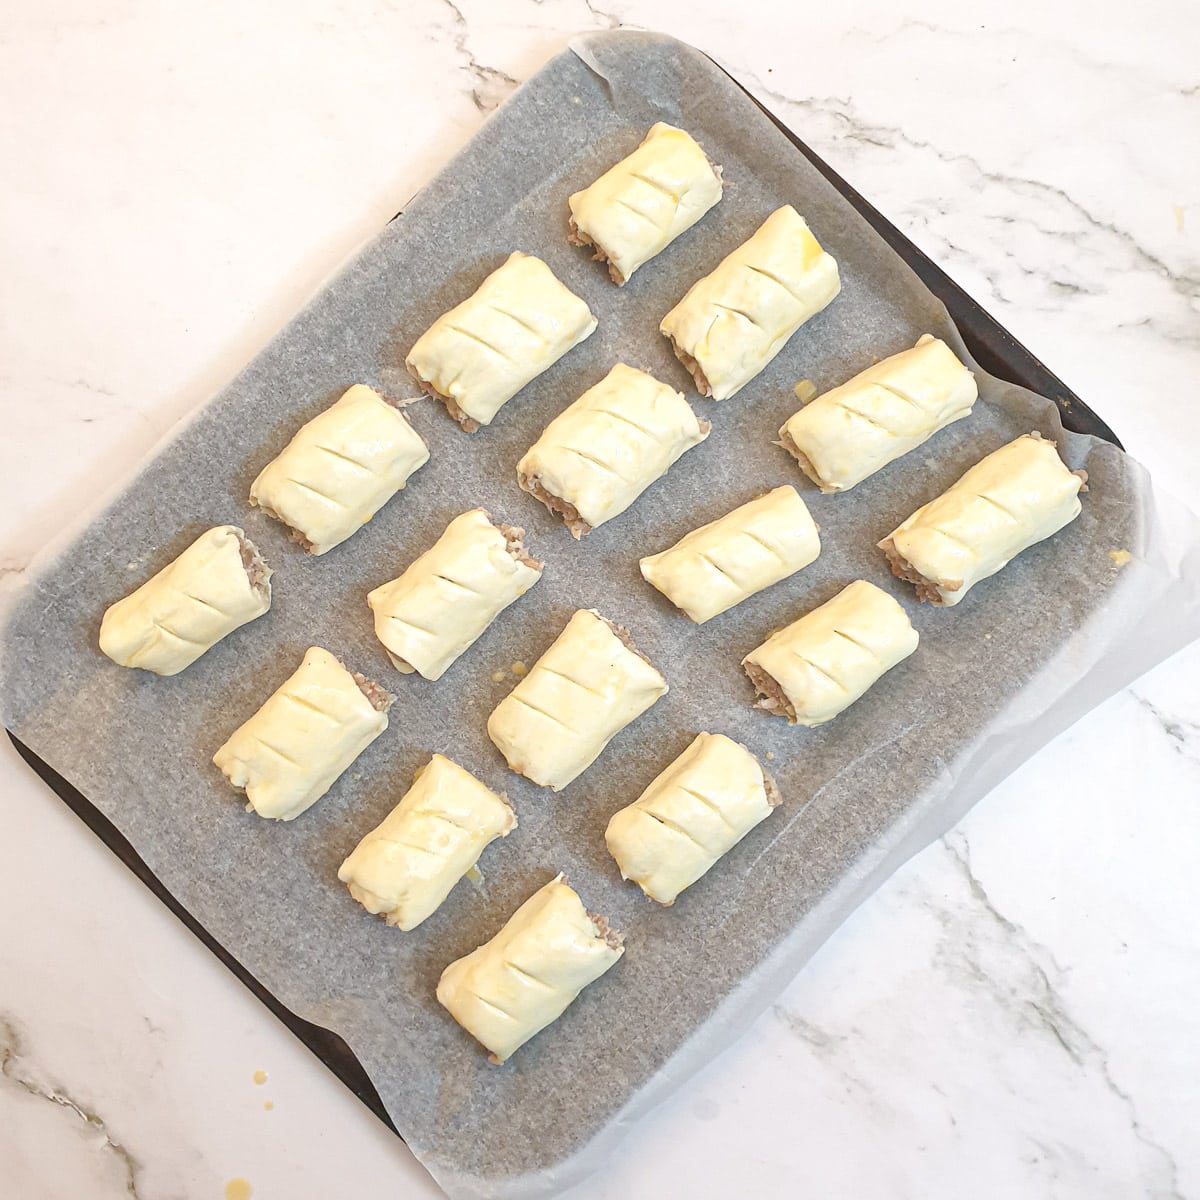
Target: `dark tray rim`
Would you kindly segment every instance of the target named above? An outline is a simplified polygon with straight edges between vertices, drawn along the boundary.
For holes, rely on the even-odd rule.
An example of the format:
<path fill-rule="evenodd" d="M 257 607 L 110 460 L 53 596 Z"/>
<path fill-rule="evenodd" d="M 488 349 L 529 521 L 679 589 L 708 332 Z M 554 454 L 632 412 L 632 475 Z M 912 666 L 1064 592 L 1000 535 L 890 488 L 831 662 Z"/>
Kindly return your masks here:
<path fill-rule="evenodd" d="M 988 373 L 1055 401 L 1065 428 L 1073 432 L 1094 435 L 1122 449 L 1121 441 L 1098 415 L 924 253 L 715 60 L 711 60 L 850 203 L 946 307 L 974 360 Z M 49 787 L 226 968 L 365 1104 L 373 1113 L 399 1136 L 376 1090 L 356 1056 L 339 1035 L 293 1014 L 236 959 L 162 884 L 115 825 L 78 790 L 7 729 L 8 737 L 21 757 Z"/>

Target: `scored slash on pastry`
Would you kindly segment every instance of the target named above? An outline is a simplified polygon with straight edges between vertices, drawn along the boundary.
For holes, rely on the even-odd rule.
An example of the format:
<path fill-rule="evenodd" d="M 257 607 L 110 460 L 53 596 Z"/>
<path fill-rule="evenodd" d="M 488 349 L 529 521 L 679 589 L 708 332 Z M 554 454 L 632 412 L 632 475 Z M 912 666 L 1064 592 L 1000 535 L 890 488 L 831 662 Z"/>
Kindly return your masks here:
<path fill-rule="evenodd" d="M 585 302 L 563 285 L 541 258 L 515 251 L 500 268 L 491 273 L 471 296 L 436 320 L 419 338 L 406 357 L 406 367 L 425 391 L 443 402 L 452 418 L 468 433 L 489 424 L 507 401 L 595 331 L 598 323 Z"/>
<path fill-rule="evenodd" d="M 207 530 L 180 555 L 132 593 L 109 607 L 103 615 L 99 636 L 99 649 L 119 666 L 142 669 L 167 677 L 181 672 L 231 632 L 269 611 L 271 603 L 270 569 L 241 528 L 225 524 Z"/>
<path fill-rule="evenodd" d="M 416 671 L 429 680 L 437 680 L 483 633 L 503 610 L 527 592 L 541 577 L 543 564 L 530 556 L 523 542 L 524 529 L 494 522 L 485 509 L 477 508 L 457 516 L 431 548 L 417 558 L 399 577 L 372 590 L 366 599 L 374 615 L 375 631 L 395 668 L 406 673 Z"/>
<path fill-rule="evenodd" d="M 660 332 L 669 339 L 676 355 L 692 375 L 699 393 L 719 401 L 732 397 L 768 365 L 800 327 L 828 305 L 841 291 L 837 262 L 822 249 L 803 218 L 788 204 L 771 214 L 754 235 L 728 255 L 713 272 L 698 281 L 661 321 Z"/>
<path fill-rule="evenodd" d="M 457 882 L 474 867 L 484 849 L 496 838 L 507 836 L 517 825 L 516 815 L 503 793 L 495 793 L 462 767 L 437 753 L 418 771 L 410 789 L 379 826 L 365 836 L 338 869 L 338 879 L 347 884 L 351 895 L 370 913 L 384 916 L 388 924 L 405 931 L 413 930 L 439 908 Z"/>
<path fill-rule="evenodd" d="M 289 821 L 302 814 L 326 793 L 336 780 L 388 725 L 387 710 L 395 698 L 377 684 L 348 669 L 332 653 L 320 647 L 310 647 L 299 667 L 218 750 L 212 760 L 236 789 L 245 790 L 248 808 L 265 818 Z"/>
<path fill-rule="evenodd" d="M 1083 511 L 1078 496 L 1086 487 L 1087 472 L 1070 470 L 1060 458 L 1054 443 L 1034 432 L 1015 439 L 978 462 L 940 496 L 920 508 L 878 544 L 888 558 L 895 575 L 916 585 L 918 599 L 942 606 L 956 606 L 976 583 L 1002 570 L 1017 554 L 1060 531 Z"/>
<path fill-rule="evenodd" d="M 260 472 L 250 488 L 250 502 L 291 528 L 295 539 L 313 556 L 322 555 L 355 534 L 405 485 L 410 476 L 430 459 L 428 447 L 397 407 L 369 386 L 359 384 L 348 389 L 337 402 L 302 426 L 285 449 Z"/>
<path fill-rule="evenodd" d="M 637 149 L 600 176 L 592 185 L 569 196 L 569 242 L 595 248 L 594 259 L 607 263 L 611 280 L 621 287 L 637 270 L 695 224 L 722 199 L 721 169 L 710 161 L 699 144 L 687 132 L 662 122 L 653 125 Z"/>
<path fill-rule="evenodd" d="M 561 872 L 524 902 L 491 940 L 444 968 L 435 995 L 455 1021 L 489 1050 L 492 1063 L 501 1064 L 529 1039 L 561 1016 L 584 988 L 605 973 L 624 953 L 623 939 L 598 915 L 588 912 Z"/>

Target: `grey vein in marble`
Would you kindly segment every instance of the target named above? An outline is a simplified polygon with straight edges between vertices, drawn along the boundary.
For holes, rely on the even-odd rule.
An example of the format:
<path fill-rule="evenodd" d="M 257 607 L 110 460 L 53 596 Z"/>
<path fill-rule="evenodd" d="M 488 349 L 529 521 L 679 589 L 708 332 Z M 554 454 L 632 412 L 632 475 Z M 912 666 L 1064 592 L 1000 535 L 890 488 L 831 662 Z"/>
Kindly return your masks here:
<path fill-rule="evenodd" d="M 27 1064 L 27 1053 L 15 1022 L 11 1016 L 0 1014 L 0 1075 L 29 1095 L 55 1105 L 73 1114 L 91 1130 L 99 1135 L 102 1148 L 112 1153 L 118 1161 L 124 1176 L 126 1194 L 137 1197 L 138 1162 L 125 1147 L 111 1136 L 104 1120 L 60 1088 L 39 1081 Z"/>
<path fill-rule="evenodd" d="M 862 117 L 849 97 L 832 96 L 797 99 L 763 82 L 761 77 L 742 71 L 753 80 L 756 91 L 783 106 L 830 120 L 836 127 L 831 139 L 892 150 L 901 147 L 930 154 L 944 164 L 966 168 L 974 177 L 974 185 L 994 184 L 1040 203 L 1048 210 L 1045 220 L 1031 214 L 992 213 L 989 218 L 1002 226 L 1025 224 L 1044 237 L 1078 247 L 1087 235 L 1079 229 L 1055 228 L 1048 222 L 1055 208 L 1073 215 L 1093 233 L 1103 234 L 1130 257 L 1134 267 L 1159 277 L 1183 304 L 1175 318 L 1166 320 L 1148 317 L 1143 322 L 1171 341 L 1200 345 L 1200 334 L 1192 305 L 1200 296 L 1200 276 L 1177 269 L 1143 246 L 1131 233 L 1095 215 L 1064 189 L 1040 180 L 988 169 L 978 158 L 964 152 L 946 152 L 933 143 L 915 138 L 898 127 L 874 123 Z M 1000 241 L 992 243 L 1026 280 L 1045 285 L 1048 293 L 1042 305 L 1022 304 L 1040 311 L 1059 312 L 1063 294 L 1108 295 L 1115 266 L 1106 252 L 1098 255 L 1104 278 L 1057 279 L 1042 266 L 1029 267 Z M 977 251 L 955 244 L 936 226 L 926 225 L 948 250 L 982 273 L 1000 301 L 1015 303 L 1003 293 L 999 278 L 980 261 Z M 1075 255 L 1072 265 L 1081 272 L 1086 264 Z M 812 136 L 802 125 L 796 130 L 802 136 Z M 945 210 L 935 205 L 935 214 L 944 217 Z"/>
<path fill-rule="evenodd" d="M 470 29 L 464 14 L 452 0 L 440 0 L 451 15 L 453 23 L 453 42 L 455 51 L 466 59 L 465 66 L 474 81 L 470 94 L 475 107 L 482 112 L 488 112 L 496 108 L 520 81 L 502 70 L 480 63 L 469 47 Z"/>
<path fill-rule="evenodd" d="M 1166 712 L 1135 689 L 1131 688 L 1130 693 L 1138 704 L 1152 717 L 1172 744 L 1177 753 L 1189 759 L 1200 761 L 1200 724 Z"/>
<path fill-rule="evenodd" d="M 973 979 L 990 990 L 997 1001 L 1021 1023 L 1043 1031 L 1081 1069 L 1094 1071 L 1105 1087 L 1126 1109 L 1132 1134 L 1161 1163 L 1162 1185 L 1147 1195 L 1185 1200 L 1179 1186 L 1177 1164 L 1171 1152 L 1150 1134 L 1140 1119 L 1134 1099 L 1114 1078 L 1106 1051 L 1071 1013 L 1039 959 L 1047 959 L 1058 975 L 1063 971 L 1050 951 L 999 910 L 971 866 L 969 839 L 960 831 L 953 831 L 940 840 L 960 872 L 974 900 L 1000 932 L 1005 942 L 1022 957 L 1030 969 L 1034 995 L 1019 999 L 999 981 L 991 978 L 975 960 L 965 963 Z M 968 956 L 974 948 L 974 939 L 969 939 L 964 951 Z"/>

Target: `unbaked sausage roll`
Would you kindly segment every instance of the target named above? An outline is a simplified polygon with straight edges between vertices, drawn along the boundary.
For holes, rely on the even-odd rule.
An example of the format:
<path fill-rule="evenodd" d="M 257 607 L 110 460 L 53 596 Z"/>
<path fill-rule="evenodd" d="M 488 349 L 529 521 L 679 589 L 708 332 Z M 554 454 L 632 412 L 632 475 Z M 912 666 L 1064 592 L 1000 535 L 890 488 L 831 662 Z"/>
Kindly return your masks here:
<path fill-rule="evenodd" d="M 586 986 L 604 974 L 625 953 L 621 935 L 610 929 L 605 918 L 587 911 L 579 897 L 561 873 L 525 901 L 492 939 L 445 968 L 436 989 L 437 998 L 458 1024 L 490 1051 L 490 1061 L 499 1064 L 511 1056 L 518 1048 L 560 1016 Z"/>
<path fill-rule="evenodd" d="M 744 659 L 742 664 L 760 696 L 756 706 L 770 713 L 785 716 L 789 723 L 813 727 L 831 720 L 859 698 L 889 670 L 914 652 L 919 638 L 901 604 L 873 584 L 859 579 L 846 587 L 832 599 L 772 635 Z"/>
<path fill-rule="evenodd" d="M 698 221 L 722 198 L 721 170 L 711 163 L 698 143 L 684 131 L 660 121 L 653 125 L 638 148 L 583 190 L 570 195 L 570 242 L 594 247 L 596 260 L 607 262 L 612 282 L 622 286 L 640 266 L 654 257 Z"/>
<path fill-rule="evenodd" d="M 423 389 L 442 401 L 453 418 L 469 433 L 491 422 L 503 404 L 593 332 L 598 324 L 585 302 L 564 286 L 541 259 L 518 251 L 483 281 L 476 293 L 439 318 L 418 340 L 406 357 L 406 365 Z"/>
<path fill-rule="evenodd" d="M 239 527 L 225 525 L 209 529 L 170 563 L 128 596 L 112 604 L 103 615 L 99 637 L 99 649 L 119 666 L 144 669 L 165 677 L 179 673 L 235 629 L 267 612 L 271 604 L 270 570 L 253 544 Z"/>
<path fill-rule="evenodd" d="M 369 592 L 367 601 L 374 614 L 375 632 L 397 669 L 408 674 L 415 670 L 428 680 L 436 680 L 479 638 L 501 611 L 525 593 L 541 576 L 542 564 L 530 556 L 522 543 L 523 529 L 494 523 L 485 509 L 473 509 L 455 518 L 432 547 L 413 562 L 399 577 Z"/>
<path fill-rule="evenodd" d="M 789 204 L 775 211 L 752 237 L 728 255 L 712 273 L 698 281 L 662 321 L 659 329 L 670 341 L 677 356 L 692 375 L 701 394 L 720 401 L 731 397 L 769 364 L 799 327 L 829 304 L 841 290 L 837 263 L 818 243 L 804 219 Z"/>
<path fill-rule="evenodd" d="M 682 395 L 644 372 L 618 363 L 603 380 L 591 387 L 554 419 L 517 464 L 518 484 L 560 515 L 576 539 L 626 510 L 655 481 L 689 449 L 706 439 L 712 426 L 696 416 Z"/>
<path fill-rule="evenodd" d="M 365 836 L 338 869 L 338 877 L 367 912 L 385 917 L 387 923 L 407 932 L 416 927 L 437 910 L 458 881 L 475 865 L 486 846 L 498 837 L 507 836 L 518 822 L 504 795 L 495 793 L 462 767 L 437 753 L 417 773 L 411 788 L 378 827 Z"/>
<path fill-rule="evenodd" d="M 875 472 L 910 451 L 949 424 L 969 415 L 979 393 L 973 376 L 946 343 L 926 333 L 910 349 L 885 358 L 838 387 L 817 397 L 791 417 L 780 430 L 781 444 L 797 459 L 803 472 L 827 494 L 848 490 Z"/>
<path fill-rule="evenodd" d="M 973 585 L 1001 570 L 1017 554 L 1061 530 L 1082 512 L 1078 494 L 1086 483 L 1086 472 L 1072 472 L 1060 459 L 1054 444 L 1036 432 L 1019 437 L 974 465 L 942 495 L 921 507 L 880 543 L 896 576 L 916 584 L 918 599 L 949 607 L 958 604 Z"/>
<path fill-rule="evenodd" d="M 781 486 L 735 509 L 724 516 L 693 531 L 669 549 L 640 560 L 641 575 L 696 623 L 703 623 L 812 563 L 820 553 L 819 532 L 803 500 L 792 486 Z"/>
<path fill-rule="evenodd" d="M 251 485 L 250 502 L 293 529 L 293 537 L 311 554 L 320 556 L 347 539 L 378 512 L 429 459 L 428 447 L 400 410 L 369 386 L 359 384 L 348 389 L 337 402 L 302 426 L 285 449 L 265 467 Z"/>
<path fill-rule="evenodd" d="M 606 620 L 593 610 L 577 610 L 557 639 L 492 713 L 487 724 L 488 735 L 514 771 L 551 790 L 560 791 L 592 764 L 616 734 L 652 706 L 669 688 L 663 676 L 633 645 L 627 630 Z"/>
<path fill-rule="evenodd" d="M 235 788 L 245 791 L 249 807 L 263 817 L 288 821 L 296 818 L 322 797 L 365 748 L 388 727 L 387 710 L 394 698 L 379 685 L 346 668 L 333 654 L 317 646 L 308 649 L 300 666 L 261 707 L 219 749 L 212 760 Z"/>
<path fill-rule="evenodd" d="M 624 878 L 639 884 L 645 895 L 663 905 L 672 905 L 678 894 L 701 878 L 717 861 L 772 812 L 781 801 L 774 781 L 744 746 L 721 734 L 700 733 L 688 748 L 657 776 L 634 803 L 616 813 L 609 821 L 604 839 Z"/>

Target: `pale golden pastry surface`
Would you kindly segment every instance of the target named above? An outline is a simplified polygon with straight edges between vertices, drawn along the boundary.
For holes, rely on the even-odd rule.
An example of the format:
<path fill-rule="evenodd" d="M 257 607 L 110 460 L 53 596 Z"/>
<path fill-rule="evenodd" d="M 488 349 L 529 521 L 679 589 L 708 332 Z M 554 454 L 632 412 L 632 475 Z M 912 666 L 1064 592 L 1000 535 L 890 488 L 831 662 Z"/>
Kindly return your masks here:
<path fill-rule="evenodd" d="M 560 635 L 489 717 L 486 731 L 513 770 L 556 792 L 569 784 L 595 761 L 614 736 L 649 708 L 669 689 L 663 675 L 632 646 L 628 633 L 591 610 L 577 610 Z"/>
<path fill-rule="evenodd" d="M 1086 481 L 1086 473 L 1071 471 L 1061 460 L 1054 443 L 1034 433 L 1019 437 L 981 460 L 940 496 L 918 509 L 878 545 L 887 553 L 894 574 L 916 584 L 919 599 L 949 607 L 958 604 L 976 583 L 1000 571 L 1022 551 L 1060 531 L 1083 510 L 1078 496 Z"/>
<path fill-rule="evenodd" d="M 251 486 L 250 502 L 286 524 L 309 553 L 320 556 L 343 542 L 369 521 L 405 485 L 412 474 L 429 460 L 429 449 L 400 410 L 371 388 L 361 384 L 350 387 L 337 402 L 302 426 L 285 449 L 261 471 Z"/>
<path fill-rule="evenodd" d="M 262 817 L 287 821 L 302 814 L 326 793 L 335 781 L 388 725 L 386 712 L 393 698 L 379 686 L 350 671 L 332 653 L 320 647 L 310 647 L 299 667 L 218 750 L 212 760 L 234 787 L 245 792 L 249 807 Z"/>
<path fill-rule="evenodd" d="M 640 559 L 641 575 L 696 623 L 702 623 L 737 605 L 750 596 L 786 578 L 815 561 L 820 552 L 819 532 L 804 502 L 793 487 L 783 485 L 735 509 L 720 518 L 693 531 L 665 551 Z"/>
<path fill-rule="evenodd" d="M 108 607 L 102 619 L 98 642 L 102 652 L 120 666 L 143 669 L 162 676 L 172 676 L 185 669 L 232 631 L 267 612 L 271 604 L 271 572 L 241 528 L 225 524 L 207 530 L 180 555 L 132 593 Z"/>
<path fill-rule="evenodd" d="M 407 932 L 418 926 L 438 909 L 458 881 L 476 864 L 486 845 L 516 828 L 516 816 L 504 796 L 491 790 L 469 772 L 441 754 L 434 754 L 417 774 L 412 786 L 381 824 L 365 836 L 338 869 L 338 877 L 367 912 L 384 916 L 388 924 Z"/>
<path fill-rule="evenodd" d="M 679 893 L 699 880 L 716 862 L 771 813 L 780 800 L 773 781 L 746 747 L 723 735 L 704 732 L 651 783 L 634 803 L 616 813 L 609 821 L 604 839 L 624 878 L 636 882 L 647 896 L 663 905 L 672 905 Z"/>
<path fill-rule="evenodd" d="M 525 901 L 491 940 L 446 967 L 438 983 L 436 997 L 456 1021 L 491 1052 L 492 1061 L 500 1064 L 537 1033 L 557 1019 L 586 987 L 613 966 L 625 952 L 619 935 L 609 929 L 606 920 L 590 913 L 561 873 Z"/>
<path fill-rule="evenodd" d="M 661 321 L 660 330 L 670 341 L 678 358 L 690 371 L 701 394 L 720 401 L 732 397 L 770 363 L 800 326 L 827 306 L 841 290 L 837 262 L 820 246 L 804 219 L 788 204 L 770 215 L 754 235 L 727 256 L 712 273 L 699 280 Z"/>
<path fill-rule="evenodd" d="M 888 671 L 916 650 L 919 637 L 900 603 L 870 582 L 854 581 L 827 602 L 772 635 L 742 661 L 760 696 L 757 707 L 786 718 L 790 723 L 813 727 L 831 720 L 857 700 Z"/>

